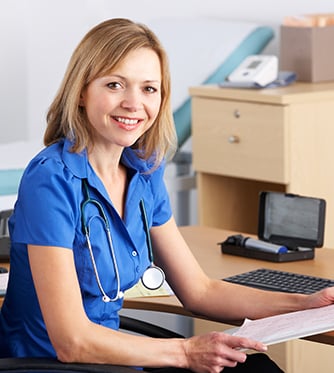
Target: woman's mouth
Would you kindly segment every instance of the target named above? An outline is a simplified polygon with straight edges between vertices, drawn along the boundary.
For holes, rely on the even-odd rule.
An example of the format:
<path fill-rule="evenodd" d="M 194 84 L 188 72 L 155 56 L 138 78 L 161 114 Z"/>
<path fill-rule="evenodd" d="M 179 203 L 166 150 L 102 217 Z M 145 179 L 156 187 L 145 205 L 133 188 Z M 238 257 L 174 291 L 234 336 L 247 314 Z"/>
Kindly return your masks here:
<path fill-rule="evenodd" d="M 142 120 L 136 119 L 127 118 L 121 117 L 113 117 L 114 120 L 117 121 L 117 122 L 119 126 L 120 127 L 127 130 L 133 130 L 133 129 L 138 127 L 141 121 Z"/>

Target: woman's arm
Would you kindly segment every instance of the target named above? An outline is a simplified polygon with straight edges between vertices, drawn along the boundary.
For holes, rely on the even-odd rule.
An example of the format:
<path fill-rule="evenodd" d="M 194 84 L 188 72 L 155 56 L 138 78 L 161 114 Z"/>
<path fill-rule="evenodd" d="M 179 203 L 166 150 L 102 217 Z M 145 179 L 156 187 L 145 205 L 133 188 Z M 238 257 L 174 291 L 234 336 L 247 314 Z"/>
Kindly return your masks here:
<path fill-rule="evenodd" d="M 43 316 L 50 339 L 56 351 L 58 357 L 61 361 L 73 362 L 108 363 L 123 365 L 146 365 L 184 364 L 184 355 L 181 341 L 175 339 L 169 343 L 154 343 L 152 339 L 134 336 L 113 330 L 91 322 L 86 315 L 83 305 L 71 250 L 63 248 L 55 247 L 29 246 L 29 258 L 34 282 Z M 148 351 L 153 351 L 149 355 Z"/>
<path fill-rule="evenodd" d="M 136 336 L 113 330 L 91 322 L 85 314 L 75 269 L 72 251 L 66 248 L 34 246 L 30 245 L 28 249 L 33 278 L 42 312 L 49 336 L 59 359 L 64 362 L 108 363 L 120 365 L 161 367 L 168 366 L 190 368 L 198 372 L 204 372 L 209 367 L 211 372 L 218 372 L 225 366 L 233 366 L 238 362 L 245 361 L 246 354 L 236 349 L 240 347 L 261 350 L 265 349 L 262 344 L 243 338 L 229 336 L 222 333 L 211 333 L 205 336 L 186 339 L 155 339 L 147 337 Z"/>
<path fill-rule="evenodd" d="M 326 305 L 334 302 L 334 288 L 330 288 L 310 296 L 299 294 L 292 294 L 276 292 L 270 292 L 233 284 L 223 281 L 210 279 L 202 270 L 192 254 L 176 225 L 173 218 L 165 224 L 151 229 L 152 241 L 154 248 L 156 262 L 166 271 L 167 280 L 185 307 L 193 313 L 207 316 L 211 319 L 220 321 L 237 320 L 242 320 L 246 318 L 255 319 L 267 316 Z"/>

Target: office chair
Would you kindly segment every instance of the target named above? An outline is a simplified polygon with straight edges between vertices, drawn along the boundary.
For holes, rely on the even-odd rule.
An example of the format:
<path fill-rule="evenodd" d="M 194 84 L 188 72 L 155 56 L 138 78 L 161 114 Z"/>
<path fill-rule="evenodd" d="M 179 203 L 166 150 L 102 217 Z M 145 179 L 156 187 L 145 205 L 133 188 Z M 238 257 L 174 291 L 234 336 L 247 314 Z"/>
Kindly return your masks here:
<path fill-rule="evenodd" d="M 131 367 L 102 364 L 91 364 L 69 363 L 62 363 L 56 359 L 42 358 L 5 358 L 0 360 L 0 372 L 14 372 L 18 373 L 20 372 L 47 373 L 51 372 L 56 373 L 66 372 L 81 373 L 87 372 L 94 373 L 138 373 L 138 370 Z"/>
<path fill-rule="evenodd" d="M 8 220 L 13 210 L 11 209 L 6 209 L 8 210 L 4 210 L 0 211 L 0 260 L 1 262 L 5 262 L 9 261 L 10 241 L 8 229 Z"/>
<path fill-rule="evenodd" d="M 66 371 L 76 373 L 80 372 L 103 373 L 138 373 L 138 369 L 125 366 L 120 366 L 108 364 L 68 363 L 63 363 L 56 359 L 52 358 L 4 358 L 0 360 L 0 372 L 25 372 L 44 373 L 51 372 L 60 373 Z M 144 335 L 154 338 L 184 338 L 184 336 L 171 330 L 147 322 L 122 315 L 120 317 L 120 330 L 126 331 L 132 333 Z"/>

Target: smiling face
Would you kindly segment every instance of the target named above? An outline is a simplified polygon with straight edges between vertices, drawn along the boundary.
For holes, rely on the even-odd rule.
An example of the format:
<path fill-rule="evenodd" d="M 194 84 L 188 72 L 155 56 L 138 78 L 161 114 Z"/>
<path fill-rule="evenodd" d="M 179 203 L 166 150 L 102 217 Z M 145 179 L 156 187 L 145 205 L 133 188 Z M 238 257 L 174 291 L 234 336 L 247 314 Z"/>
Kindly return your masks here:
<path fill-rule="evenodd" d="M 153 50 L 146 48 L 141 48 L 130 52 L 114 70 L 107 76 L 103 76 L 96 79 L 89 83 L 82 95 L 81 102 L 81 106 L 85 108 L 88 121 L 92 128 L 93 137 L 92 142 L 96 145 L 110 146 L 123 148 L 133 145 L 138 139 L 142 135 L 152 126 L 159 112 L 161 101 L 161 70 L 160 61 L 157 55 Z"/>

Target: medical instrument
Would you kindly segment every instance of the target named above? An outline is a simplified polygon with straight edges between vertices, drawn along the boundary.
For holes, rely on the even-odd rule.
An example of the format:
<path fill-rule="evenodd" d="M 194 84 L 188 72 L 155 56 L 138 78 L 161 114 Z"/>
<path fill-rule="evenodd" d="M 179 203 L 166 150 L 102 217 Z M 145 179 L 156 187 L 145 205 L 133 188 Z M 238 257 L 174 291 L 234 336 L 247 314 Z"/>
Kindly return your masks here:
<path fill-rule="evenodd" d="M 228 76 L 227 81 L 235 83 L 251 83 L 256 84 L 259 86 L 264 87 L 270 83 L 277 79 L 278 71 L 278 60 L 277 56 L 273 55 L 250 55 Z"/>
<path fill-rule="evenodd" d="M 143 199 L 140 199 L 140 206 L 142 214 L 144 221 L 144 225 L 146 234 L 148 250 L 150 263 L 150 266 L 146 269 L 141 278 L 141 282 L 142 282 L 144 286 L 150 290 L 155 290 L 161 287 L 165 279 L 165 275 L 163 270 L 159 267 L 154 264 L 153 251 L 148 225 L 147 217 Z"/>
<path fill-rule="evenodd" d="M 102 295 L 102 300 L 105 302 L 114 302 L 124 297 L 124 293 L 120 290 L 120 275 L 111 234 L 109 222 L 102 205 L 98 200 L 91 198 L 86 180 L 83 180 L 83 186 L 86 194 L 86 198 L 81 205 L 81 214 L 82 224 L 94 272 L 99 289 Z M 114 268 L 117 285 L 116 293 L 114 297 L 110 297 L 105 291 L 102 285 L 98 272 L 90 239 L 90 233 L 89 228 L 92 220 L 96 218 L 102 220 L 107 237 L 110 252 Z M 160 288 L 165 280 L 165 276 L 162 269 L 153 264 L 153 251 L 150 236 L 146 212 L 143 200 L 140 200 L 140 207 L 143 218 L 145 232 L 146 234 L 150 265 L 143 274 L 141 280 L 142 284 L 150 290 L 154 290 Z M 85 208 L 90 203 L 97 207 L 99 214 L 91 217 L 86 224 L 85 217 Z"/>

